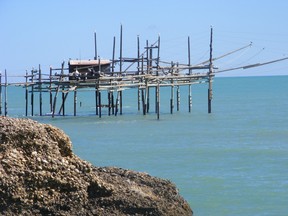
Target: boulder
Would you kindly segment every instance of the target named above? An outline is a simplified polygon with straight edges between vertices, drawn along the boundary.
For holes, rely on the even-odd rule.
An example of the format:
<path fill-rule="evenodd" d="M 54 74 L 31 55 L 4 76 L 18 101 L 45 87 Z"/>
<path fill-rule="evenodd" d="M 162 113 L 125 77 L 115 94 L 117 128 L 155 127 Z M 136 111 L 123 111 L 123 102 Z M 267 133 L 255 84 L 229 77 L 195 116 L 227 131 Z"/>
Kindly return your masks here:
<path fill-rule="evenodd" d="M 153 177 L 148 174 L 114 167 L 97 167 L 86 161 L 82 160 L 73 153 L 71 140 L 62 130 L 47 124 L 42 124 L 30 119 L 0 117 L 0 213 L 4 215 L 125 215 L 174 215 L 192 215 L 192 211 L 189 205 L 180 195 L 175 185 L 168 180 Z"/>

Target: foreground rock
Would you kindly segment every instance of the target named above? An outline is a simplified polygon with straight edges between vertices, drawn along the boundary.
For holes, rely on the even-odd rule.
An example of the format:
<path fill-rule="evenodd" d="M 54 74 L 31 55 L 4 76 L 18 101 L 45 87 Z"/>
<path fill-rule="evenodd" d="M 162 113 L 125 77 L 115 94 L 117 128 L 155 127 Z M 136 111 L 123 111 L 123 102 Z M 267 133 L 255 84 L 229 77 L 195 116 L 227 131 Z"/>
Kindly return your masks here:
<path fill-rule="evenodd" d="M 54 127 L 27 119 L 17 119 L 0 117 L 0 213 L 4 215 L 122 215 L 193 215 L 187 202 L 181 198 L 174 184 L 167 180 L 152 177 L 147 174 L 111 167 L 96 167 L 80 159 L 73 153 L 70 139 L 60 130 Z"/>

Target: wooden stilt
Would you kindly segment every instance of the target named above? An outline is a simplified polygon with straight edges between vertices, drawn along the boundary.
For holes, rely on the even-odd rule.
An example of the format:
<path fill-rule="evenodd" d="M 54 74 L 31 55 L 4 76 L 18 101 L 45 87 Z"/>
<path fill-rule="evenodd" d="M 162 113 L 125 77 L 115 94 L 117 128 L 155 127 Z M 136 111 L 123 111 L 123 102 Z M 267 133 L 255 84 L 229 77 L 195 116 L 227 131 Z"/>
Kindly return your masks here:
<path fill-rule="evenodd" d="M 177 100 L 177 111 L 181 110 L 180 109 L 180 88 L 181 87 L 177 86 L 177 90 L 176 94 Z"/>
<path fill-rule="evenodd" d="M 63 108 L 64 110 L 64 105 L 65 103 L 69 92 L 65 93 L 61 106 L 59 110 L 58 115 L 62 114 L 61 113 L 61 111 L 64 113 Z M 62 115 L 64 116 L 65 114 Z"/>
<path fill-rule="evenodd" d="M 31 116 L 35 115 L 34 114 L 34 71 L 35 73 L 34 69 L 34 67 L 31 72 L 31 83 L 32 81 L 31 90 Z"/>
<path fill-rule="evenodd" d="M 111 92 L 108 90 L 107 96 L 108 94 L 107 98 L 108 96 L 108 116 L 112 115 L 111 114 Z"/>
<path fill-rule="evenodd" d="M 75 88 L 74 91 L 74 116 L 78 115 L 77 114 L 77 88 Z"/>
<path fill-rule="evenodd" d="M 52 114 L 53 108 L 53 103 L 52 88 L 52 68 L 50 65 L 49 83 L 49 97 L 50 101 L 49 99 L 50 107 L 50 111 Z"/>
<path fill-rule="evenodd" d="M 146 95 L 145 97 L 146 93 L 144 95 L 144 89 L 141 89 L 142 101 L 142 102 L 143 115 L 146 115 L 146 101 L 145 103 L 146 99 Z"/>
<path fill-rule="evenodd" d="M 191 112 L 192 108 L 192 86 L 190 85 L 188 85 L 188 89 L 189 93 L 188 92 L 189 96 L 188 94 L 188 101 L 189 103 L 188 108 L 189 112 Z"/>
<path fill-rule="evenodd" d="M 6 117 L 8 113 L 8 97 L 7 99 L 8 95 L 6 94 L 8 94 L 7 90 L 8 92 L 7 86 L 8 88 L 7 72 L 5 68 L 5 98 L 4 109 L 4 113 Z"/>
<path fill-rule="evenodd" d="M 146 113 L 149 113 L 150 103 L 150 88 L 147 84 L 146 93 Z"/>
<path fill-rule="evenodd" d="M 115 109 L 114 100 L 114 91 L 112 91 L 111 94 L 111 101 L 112 105 L 111 103 L 112 107 L 111 106 L 112 109 L 112 115 L 114 115 L 114 107 Z"/>
<path fill-rule="evenodd" d="M 174 81 L 175 80 L 171 79 L 171 91 L 170 106 L 170 113 L 173 114 L 174 108 Z M 173 70 L 174 64 L 172 60 L 171 65 L 171 74 L 173 77 L 174 73 L 174 68 Z"/>
<path fill-rule="evenodd" d="M 26 69 L 25 84 L 25 116 L 28 116 L 28 72 Z"/>
<path fill-rule="evenodd" d="M 120 93 L 119 92 L 121 91 L 117 91 L 117 95 L 115 105 L 115 116 L 117 116 L 119 103 L 119 99 L 120 95 L 119 97 Z"/>
<path fill-rule="evenodd" d="M 62 115 L 65 116 L 65 96 L 64 89 L 64 85 L 62 85 Z M 61 69 L 61 73 L 60 80 L 61 82 L 64 76 L 64 62 L 62 62 Z"/>
<path fill-rule="evenodd" d="M 170 113 L 173 114 L 174 106 L 174 87 L 172 84 L 171 88 L 171 92 L 170 105 Z"/>
<path fill-rule="evenodd" d="M 98 91 L 98 85 L 96 81 L 95 86 L 95 111 L 97 116 L 98 114 L 98 94 L 99 96 Z"/>
<path fill-rule="evenodd" d="M 123 93 L 121 89 L 120 94 L 119 106 L 120 108 L 120 115 L 122 115 L 123 101 Z"/>
<path fill-rule="evenodd" d="M 39 74 L 39 108 L 40 116 L 42 116 L 42 78 L 41 67 L 39 63 L 39 72 L 38 70 Z"/>
<path fill-rule="evenodd" d="M 138 57 L 137 64 L 137 75 L 141 74 L 140 73 L 140 43 L 139 34 L 137 37 L 137 59 Z M 138 104 L 137 102 L 138 107 L 138 111 L 140 111 L 140 107 L 141 105 L 140 100 L 141 102 L 141 97 L 140 86 L 138 86 L 137 96 Z M 143 55 L 142 57 L 142 67 L 143 65 Z"/>
<path fill-rule="evenodd" d="M 103 117 L 102 116 L 102 110 L 101 97 L 101 91 L 98 91 L 98 99 L 99 103 L 98 101 L 99 105 L 98 103 L 99 109 L 99 118 Z"/>
<path fill-rule="evenodd" d="M 190 83 L 188 86 L 188 107 L 189 113 L 191 112 L 192 108 L 192 86 Z M 189 71 L 189 75 L 193 74 L 192 73 L 192 69 L 190 68 L 191 64 L 191 60 L 190 49 L 191 51 L 190 42 L 190 37 L 188 37 L 188 61 Z"/>
<path fill-rule="evenodd" d="M 213 29 L 211 26 L 210 41 L 210 50 L 209 67 L 209 78 L 208 76 L 209 81 L 208 96 L 208 113 L 211 113 L 212 111 L 212 94 L 213 96 L 212 87 L 213 70 L 213 58 L 212 54 L 213 50 Z"/>
<path fill-rule="evenodd" d="M 159 121 L 160 117 L 160 87 L 159 82 L 156 88 L 156 95 L 157 101 L 156 99 L 157 109 L 157 118 Z"/>

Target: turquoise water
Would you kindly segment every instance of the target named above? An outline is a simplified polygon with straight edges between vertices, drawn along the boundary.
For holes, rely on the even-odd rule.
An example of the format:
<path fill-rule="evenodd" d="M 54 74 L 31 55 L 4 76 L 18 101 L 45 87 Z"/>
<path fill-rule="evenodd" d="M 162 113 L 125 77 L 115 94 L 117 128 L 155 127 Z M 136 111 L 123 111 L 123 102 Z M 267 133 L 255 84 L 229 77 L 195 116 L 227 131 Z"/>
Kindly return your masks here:
<path fill-rule="evenodd" d="M 103 110 L 102 118 L 95 116 L 94 92 L 79 92 L 78 96 L 77 117 L 71 117 L 73 104 L 72 99 L 67 100 L 67 116 L 54 118 L 48 117 L 33 117 L 33 119 L 60 127 L 69 135 L 73 143 L 74 152 L 82 158 L 98 166 L 115 166 L 149 173 L 154 176 L 169 179 L 175 183 L 179 189 L 180 193 L 190 204 L 196 216 L 209 215 L 287 215 L 288 181 L 288 76 L 269 77 L 216 78 L 214 84 L 214 95 L 211 114 L 207 114 L 207 85 L 193 86 L 193 104 L 192 113 L 188 113 L 187 93 L 188 87 L 181 88 L 181 105 L 179 113 L 175 110 L 172 116 L 169 111 L 170 88 L 161 89 L 161 108 L 160 120 L 156 119 L 153 96 L 151 100 L 151 111 L 146 117 L 137 111 L 137 97 L 135 91 L 124 91 L 123 116 L 107 116 L 107 110 Z M 10 87 L 8 94 L 8 115 L 13 116 L 22 116 L 25 110 L 24 91 Z M 48 100 L 44 99 L 44 106 L 49 107 Z M 38 109 L 35 105 L 35 113 L 39 113 Z"/>

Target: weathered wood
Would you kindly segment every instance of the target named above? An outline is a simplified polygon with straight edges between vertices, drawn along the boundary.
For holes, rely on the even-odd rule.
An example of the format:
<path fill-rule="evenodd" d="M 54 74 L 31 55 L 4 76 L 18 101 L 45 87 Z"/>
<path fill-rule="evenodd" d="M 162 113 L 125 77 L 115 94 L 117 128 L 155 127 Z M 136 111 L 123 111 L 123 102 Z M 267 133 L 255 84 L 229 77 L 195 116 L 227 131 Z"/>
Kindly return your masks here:
<path fill-rule="evenodd" d="M 95 56 L 94 54 L 94 60 L 96 60 L 98 55 L 97 52 L 97 36 L 95 31 L 94 33 L 94 52 Z"/>
<path fill-rule="evenodd" d="M 160 87 L 159 82 L 156 88 L 156 96 L 157 100 L 156 98 L 156 103 L 157 107 L 156 105 L 157 111 L 157 118 L 159 121 L 160 117 Z"/>
<path fill-rule="evenodd" d="M 211 26 L 210 39 L 210 50 L 209 67 L 209 74 L 208 78 L 209 80 L 208 97 L 208 113 L 211 113 L 212 111 L 212 94 L 213 94 L 212 90 L 212 86 L 213 70 L 213 54 L 212 56 L 213 52 L 213 29 Z"/>
<path fill-rule="evenodd" d="M 35 115 L 34 114 L 34 86 L 32 83 L 31 88 L 31 116 Z M 31 82 L 34 83 L 34 67 L 31 71 Z"/>
<path fill-rule="evenodd" d="M 4 109 L 4 113 L 6 117 L 8 113 L 8 88 L 7 90 L 8 85 L 7 72 L 5 68 L 5 98 Z"/>
<path fill-rule="evenodd" d="M 122 41 L 122 36 L 123 36 L 122 32 L 123 30 L 122 25 L 121 23 L 120 34 L 120 67 L 119 65 L 120 69 L 120 75 L 122 75 L 122 66 L 123 62 L 122 49 L 122 44 L 123 46 Z"/>
<path fill-rule="evenodd" d="M 102 111 L 101 98 L 101 91 L 98 91 L 98 99 L 99 113 L 99 118 L 103 117 L 102 116 Z"/>
<path fill-rule="evenodd" d="M 52 67 L 50 66 L 49 81 L 49 98 L 50 110 L 51 114 L 53 110 L 53 102 L 52 87 Z"/>
<path fill-rule="evenodd" d="M 181 110 L 180 109 L 180 88 L 178 84 L 176 93 L 177 101 L 177 111 Z"/>
<path fill-rule="evenodd" d="M 192 87 L 190 83 L 188 86 L 188 109 L 189 113 L 191 112 L 192 108 Z M 188 35 L 188 59 L 189 75 L 193 74 L 192 73 L 192 69 L 190 68 L 191 64 L 191 51 L 190 42 L 190 38 Z"/>
<path fill-rule="evenodd" d="M 121 89 L 120 94 L 119 106 L 120 108 L 120 115 L 124 114 L 123 113 L 123 109 L 122 111 L 123 105 L 123 92 Z"/>
<path fill-rule="evenodd" d="M 74 116 L 78 115 L 77 114 L 77 90 L 75 87 L 74 92 Z"/>
<path fill-rule="evenodd" d="M 28 72 L 26 69 L 25 84 L 25 116 L 28 116 Z"/>
<path fill-rule="evenodd" d="M 115 61 L 115 46 L 116 40 L 114 35 L 113 41 L 113 45 L 112 58 L 112 67 L 111 65 L 112 69 L 112 77 L 114 75 Z"/>
<path fill-rule="evenodd" d="M 39 86 L 38 84 L 39 88 L 39 112 L 41 117 L 42 115 L 42 76 L 41 67 L 39 63 L 39 72 L 38 70 L 39 76 Z"/>

